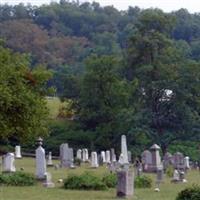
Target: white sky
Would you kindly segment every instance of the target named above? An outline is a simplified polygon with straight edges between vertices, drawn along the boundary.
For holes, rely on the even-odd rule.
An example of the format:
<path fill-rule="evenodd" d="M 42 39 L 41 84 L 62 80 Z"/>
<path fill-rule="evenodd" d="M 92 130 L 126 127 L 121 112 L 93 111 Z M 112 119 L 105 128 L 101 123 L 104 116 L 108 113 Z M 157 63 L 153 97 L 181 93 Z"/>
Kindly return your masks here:
<path fill-rule="evenodd" d="M 118 9 L 120 10 L 124 10 L 128 8 L 128 6 L 137 6 L 141 8 L 147 8 L 151 7 L 155 8 L 160 8 L 165 11 L 168 12 L 182 8 L 184 8 L 188 9 L 188 11 L 193 13 L 195 12 L 199 12 L 200 14 L 200 0 L 96 0 L 96 2 L 98 2 L 103 6 L 108 5 L 112 5 Z M 49 4 L 52 0 L 4 0 L 0 0 L 0 4 L 5 4 L 3 3 L 12 4 L 17 4 L 21 2 L 25 3 L 23 4 L 30 3 L 33 5 Z M 83 2 L 86 0 L 79 0 L 79 2 Z M 59 0 L 53 0 L 54 1 L 60 2 L 59 1 Z M 94 0 L 89 0 L 87 1 L 91 2 Z"/>

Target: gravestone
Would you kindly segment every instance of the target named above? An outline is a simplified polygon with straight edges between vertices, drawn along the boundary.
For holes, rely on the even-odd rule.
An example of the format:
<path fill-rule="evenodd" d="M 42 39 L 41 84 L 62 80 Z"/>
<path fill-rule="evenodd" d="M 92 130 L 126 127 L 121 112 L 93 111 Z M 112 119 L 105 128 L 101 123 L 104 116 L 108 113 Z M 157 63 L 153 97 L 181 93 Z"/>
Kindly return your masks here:
<path fill-rule="evenodd" d="M 141 154 L 142 163 L 143 167 L 143 171 L 148 172 L 149 168 L 149 167 L 152 163 L 152 153 L 150 151 L 146 150 Z"/>
<path fill-rule="evenodd" d="M 106 152 L 106 163 L 111 163 L 111 159 L 110 152 L 108 149 Z"/>
<path fill-rule="evenodd" d="M 64 167 L 72 167 L 73 165 L 74 158 L 73 157 L 73 150 L 71 147 L 70 149 L 67 143 L 64 144 L 61 144 L 60 147 L 60 154 L 61 166 Z"/>
<path fill-rule="evenodd" d="M 18 146 L 15 146 L 15 158 L 20 159 L 22 158 L 21 152 L 21 148 L 18 144 Z"/>
<path fill-rule="evenodd" d="M 119 157 L 118 163 L 121 165 L 125 164 L 124 163 L 123 154 L 121 153 Z"/>
<path fill-rule="evenodd" d="M 111 162 L 116 162 L 116 156 L 114 148 L 112 148 L 111 151 Z"/>
<path fill-rule="evenodd" d="M 105 151 L 101 151 L 101 156 L 103 164 L 104 163 L 106 163 L 106 158 Z"/>
<path fill-rule="evenodd" d="M 8 153 L 2 157 L 2 171 L 5 172 L 15 172 L 16 170 L 14 163 L 15 161 L 15 157 L 13 153 Z"/>
<path fill-rule="evenodd" d="M 36 150 L 36 175 L 37 179 L 41 179 L 39 180 L 45 179 L 46 173 L 46 166 L 45 151 L 42 146 L 42 140 L 43 142 L 42 138 L 40 138 L 37 140 L 38 144 L 38 148 Z"/>
<path fill-rule="evenodd" d="M 184 157 L 182 153 L 178 152 L 174 154 L 172 158 L 173 165 L 175 169 L 185 170 L 184 169 Z"/>
<path fill-rule="evenodd" d="M 178 171 L 178 170 L 175 169 L 173 173 L 173 177 L 171 182 L 172 182 L 176 183 L 180 181 L 180 175 Z"/>
<path fill-rule="evenodd" d="M 82 151 L 82 158 L 83 162 L 87 162 L 89 159 L 88 151 L 85 147 Z"/>
<path fill-rule="evenodd" d="M 130 170 L 121 170 L 123 171 L 118 171 L 117 174 L 117 197 L 120 198 L 131 198 L 133 196 L 134 192 L 134 176 L 132 171 Z"/>
<path fill-rule="evenodd" d="M 43 186 L 47 188 L 51 188 L 55 187 L 55 185 L 52 181 L 52 177 L 51 173 L 47 172 L 45 175 L 45 181 L 43 182 Z"/>
<path fill-rule="evenodd" d="M 91 155 L 91 167 L 94 168 L 95 168 L 99 167 L 98 162 L 97 153 L 96 152 L 92 152 Z"/>
<path fill-rule="evenodd" d="M 77 150 L 76 158 L 82 160 L 82 150 L 80 149 Z"/>
<path fill-rule="evenodd" d="M 132 155 L 130 151 L 128 151 L 128 162 L 131 163 L 132 163 Z"/>
<path fill-rule="evenodd" d="M 123 135 L 121 137 L 121 153 L 123 156 L 123 164 L 128 164 L 129 163 L 128 160 L 128 155 L 127 144 L 126 137 L 127 136 Z"/>
<path fill-rule="evenodd" d="M 52 165 L 53 167 L 52 157 L 52 153 L 50 151 L 47 158 L 47 166 L 51 167 Z"/>
<path fill-rule="evenodd" d="M 188 181 L 185 179 L 185 172 L 183 171 L 181 171 L 179 172 L 180 182 L 185 183 Z"/>
<path fill-rule="evenodd" d="M 164 169 L 167 169 L 168 166 L 172 165 L 172 155 L 168 152 L 164 155 L 163 160 L 163 165 Z"/>
<path fill-rule="evenodd" d="M 149 167 L 148 165 L 148 171 L 153 172 L 157 172 L 158 169 L 162 167 L 161 159 L 160 156 L 159 152 L 160 148 L 157 144 L 155 144 L 150 148 L 151 152 L 152 158 L 152 163 Z"/>
<path fill-rule="evenodd" d="M 190 169 L 190 164 L 189 157 L 187 155 L 184 159 L 184 165 L 185 169 Z"/>

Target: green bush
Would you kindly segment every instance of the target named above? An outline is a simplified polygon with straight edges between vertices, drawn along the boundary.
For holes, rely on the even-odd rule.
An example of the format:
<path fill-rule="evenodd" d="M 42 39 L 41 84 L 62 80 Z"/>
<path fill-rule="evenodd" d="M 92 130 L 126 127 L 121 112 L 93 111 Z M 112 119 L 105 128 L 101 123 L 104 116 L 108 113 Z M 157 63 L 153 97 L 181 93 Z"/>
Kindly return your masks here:
<path fill-rule="evenodd" d="M 195 185 L 195 186 L 190 187 L 183 190 L 179 193 L 176 199 L 177 200 L 200 200 L 200 186 Z"/>
<path fill-rule="evenodd" d="M 134 183 L 135 188 L 151 188 L 152 186 L 152 182 L 153 182 L 151 178 L 147 176 L 143 175 L 144 176 L 139 176 L 135 178 Z"/>
<path fill-rule="evenodd" d="M 169 177 L 173 177 L 173 175 L 174 169 L 172 165 L 169 165 L 166 170 L 166 175 Z"/>
<path fill-rule="evenodd" d="M 107 188 L 107 186 L 97 177 L 89 173 L 85 173 L 81 175 L 70 175 L 64 182 L 64 187 L 65 189 L 80 190 L 106 190 Z"/>
<path fill-rule="evenodd" d="M 14 173 L 8 173 L 0 174 L 0 185 L 4 185 L 9 186 L 7 185 L 14 186 L 31 186 L 36 184 L 36 180 L 34 176 L 31 174 L 26 173 L 22 172 L 16 172 Z"/>
<path fill-rule="evenodd" d="M 116 187 L 117 183 L 117 177 L 115 173 L 111 174 L 105 174 L 103 178 L 102 177 L 102 181 L 108 188 L 112 188 Z"/>
<path fill-rule="evenodd" d="M 77 166 L 81 166 L 81 159 L 77 158 L 74 159 L 74 164 Z"/>

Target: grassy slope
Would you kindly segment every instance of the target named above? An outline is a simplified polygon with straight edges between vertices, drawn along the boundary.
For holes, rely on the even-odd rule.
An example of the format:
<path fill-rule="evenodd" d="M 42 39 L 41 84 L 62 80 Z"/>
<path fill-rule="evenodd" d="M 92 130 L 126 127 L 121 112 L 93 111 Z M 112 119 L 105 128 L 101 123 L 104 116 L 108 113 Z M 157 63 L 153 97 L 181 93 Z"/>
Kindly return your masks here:
<path fill-rule="evenodd" d="M 115 188 L 108 191 L 74 191 L 66 190 L 61 188 L 62 185 L 56 182 L 60 178 L 66 178 L 69 173 L 74 173 L 79 174 L 85 171 L 92 171 L 99 176 L 101 176 L 107 172 L 106 168 L 102 167 L 96 170 L 90 169 L 86 164 L 80 168 L 73 170 L 63 169 L 59 170 L 55 170 L 52 168 L 47 168 L 52 174 L 53 180 L 56 184 L 56 188 L 50 189 L 44 188 L 40 183 L 36 186 L 30 187 L 0 187 L 0 200 L 36 200 L 40 199 L 45 200 L 59 200 L 63 199 L 70 200 L 103 200 L 115 199 L 116 195 Z M 184 188 L 189 185 L 200 183 L 200 174 L 196 171 L 192 171 L 187 175 L 188 183 L 186 184 L 171 184 L 170 179 L 166 178 L 165 183 L 161 185 L 161 192 L 157 193 L 152 190 L 155 188 L 149 189 L 135 189 L 135 195 L 134 200 L 174 200 L 178 192 Z M 22 167 L 24 167 L 25 171 L 34 173 L 35 168 L 34 167 L 34 159 L 24 159 L 16 161 L 16 166 L 18 170 Z M 155 175 L 151 175 L 154 179 L 155 179 Z M 58 162 L 57 160 L 53 163 Z"/>

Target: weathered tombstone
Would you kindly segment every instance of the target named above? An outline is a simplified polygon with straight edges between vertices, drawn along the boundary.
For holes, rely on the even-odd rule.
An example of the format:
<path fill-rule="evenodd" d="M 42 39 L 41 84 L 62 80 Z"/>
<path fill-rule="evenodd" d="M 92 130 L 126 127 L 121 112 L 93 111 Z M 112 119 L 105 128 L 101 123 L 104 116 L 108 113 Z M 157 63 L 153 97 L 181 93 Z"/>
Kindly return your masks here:
<path fill-rule="evenodd" d="M 143 171 L 148 172 L 149 168 L 149 166 L 153 165 L 152 164 L 152 153 L 150 151 L 146 150 L 141 154 L 141 156 L 143 167 Z"/>
<path fill-rule="evenodd" d="M 86 162 L 86 153 L 85 149 L 82 149 L 82 161 L 85 162 Z"/>
<path fill-rule="evenodd" d="M 51 167 L 52 165 L 53 167 L 52 157 L 52 153 L 50 151 L 47 158 L 47 166 Z"/>
<path fill-rule="evenodd" d="M 101 151 L 101 156 L 103 164 L 104 163 L 106 163 L 106 158 L 105 151 Z"/>
<path fill-rule="evenodd" d="M 111 151 L 111 162 L 116 162 L 116 156 L 114 148 L 112 148 Z"/>
<path fill-rule="evenodd" d="M 184 157 L 182 153 L 178 152 L 174 154 L 172 160 L 174 168 L 181 170 L 184 170 Z"/>
<path fill-rule="evenodd" d="M 172 182 L 176 183 L 180 181 L 180 175 L 178 171 L 178 170 L 175 169 L 173 173 L 173 177 L 171 182 Z"/>
<path fill-rule="evenodd" d="M 43 142 L 42 138 L 40 138 L 37 140 L 38 144 L 38 148 L 36 150 L 36 175 L 37 179 L 41 179 L 41 180 L 45 178 L 46 174 L 46 166 L 45 151 L 42 146 L 42 140 Z"/>
<path fill-rule="evenodd" d="M 123 156 L 123 164 L 128 164 L 129 163 L 128 160 L 128 155 L 127 144 L 126 137 L 127 136 L 123 135 L 121 137 L 121 152 Z"/>
<path fill-rule="evenodd" d="M 61 166 L 64 167 L 69 167 L 73 166 L 73 160 L 74 162 L 73 154 L 73 150 L 71 147 L 70 149 L 67 143 L 63 144 L 61 144 L 60 149 L 60 154 Z"/>
<path fill-rule="evenodd" d="M 99 167 L 98 162 L 97 153 L 96 152 L 92 152 L 91 155 L 91 167 L 94 168 L 95 168 Z"/>
<path fill-rule="evenodd" d="M 47 172 L 45 175 L 45 180 L 43 184 L 43 186 L 47 188 L 51 188 L 55 187 L 55 185 L 52 181 L 52 178 L 51 173 Z"/>
<path fill-rule="evenodd" d="M 14 163 L 15 159 L 15 157 L 13 153 L 8 153 L 2 157 L 2 168 L 3 172 L 15 172 L 16 170 Z"/>
<path fill-rule="evenodd" d="M 157 168 L 157 174 L 156 181 L 157 187 L 155 189 L 156 192 L 159 192 L 160 190 L 160 183 L 162 183 L 164 178 L 164 172 L 163 168 L 159 168 L 158 170 Z"/>
<path fill-rule="evenodd" d="M 133 196 L 134 192 L 134 176 L 132 171 L 128 170 L 121 170 L 123 171 L 118 171 L 117 174 L 117 197 L 120 198 L 129 198 Z"/>
<path fill-rule="evenodd" d="M 128 151 L 128 162 L 131 163 L 132 163 L 132 156 L 131 151 Z"/>
<path fill-rule="evenodd" d="M 18 146 L 15 146 L 15 158 L 20 159 L 22 158 L 21 152 L 21 148 L 18 144 Z"/>
<path fill-rule="evenodd" d="M 185 183 L 188 181 L 185 179 L 185 172 L 184 171 L 180 171 L 179 175 L 180 177 L 180 182 Z"/>
<path fill-rule="evenodd" d="M 108 149 L 106 152 L 106 163 L 111 163 L 110 151 Z"/>
<path fill-rule="evenodd" d="M 163 166 L 165 170 L 166 170 L 168 166 L 172 165 L 172 155 L 168 152 L 164 155 L 163 160 Z"/>
<path fill-rule="evenodd" d="M 149 149 L 151 150 L 152 158 L 152 164 L 150 165 L 148 170 L 152 172 L 157 172 L 157 170 L 161 167 L 162 167 L 161 159 L 160 156 L 159 152 L 160 148 L 157 144 L 155 144 Z"/>
<path fill-rule="evenodd" d="M 121 153 L 119 157 L 118 163 L 121 165 L 125 164 L 124 163 L 123 154 Z"/>
<path fill-rule="evenodd" d="M 85 149 L 85 153 L 86 161 L 90 160 L 89 159 L 89 156 L 88 149 Z"/>
<path fill-rule="evenodd" d="M 77 150 L 76 158 L 82 160 L 82 150 L 80 149 Z"/>
<path fill-rule="evenodd" d="M 185 169 L 190 169 L 190 164 L 189 157 L 187 155 L 184 159 L 184 165 Z"/>

